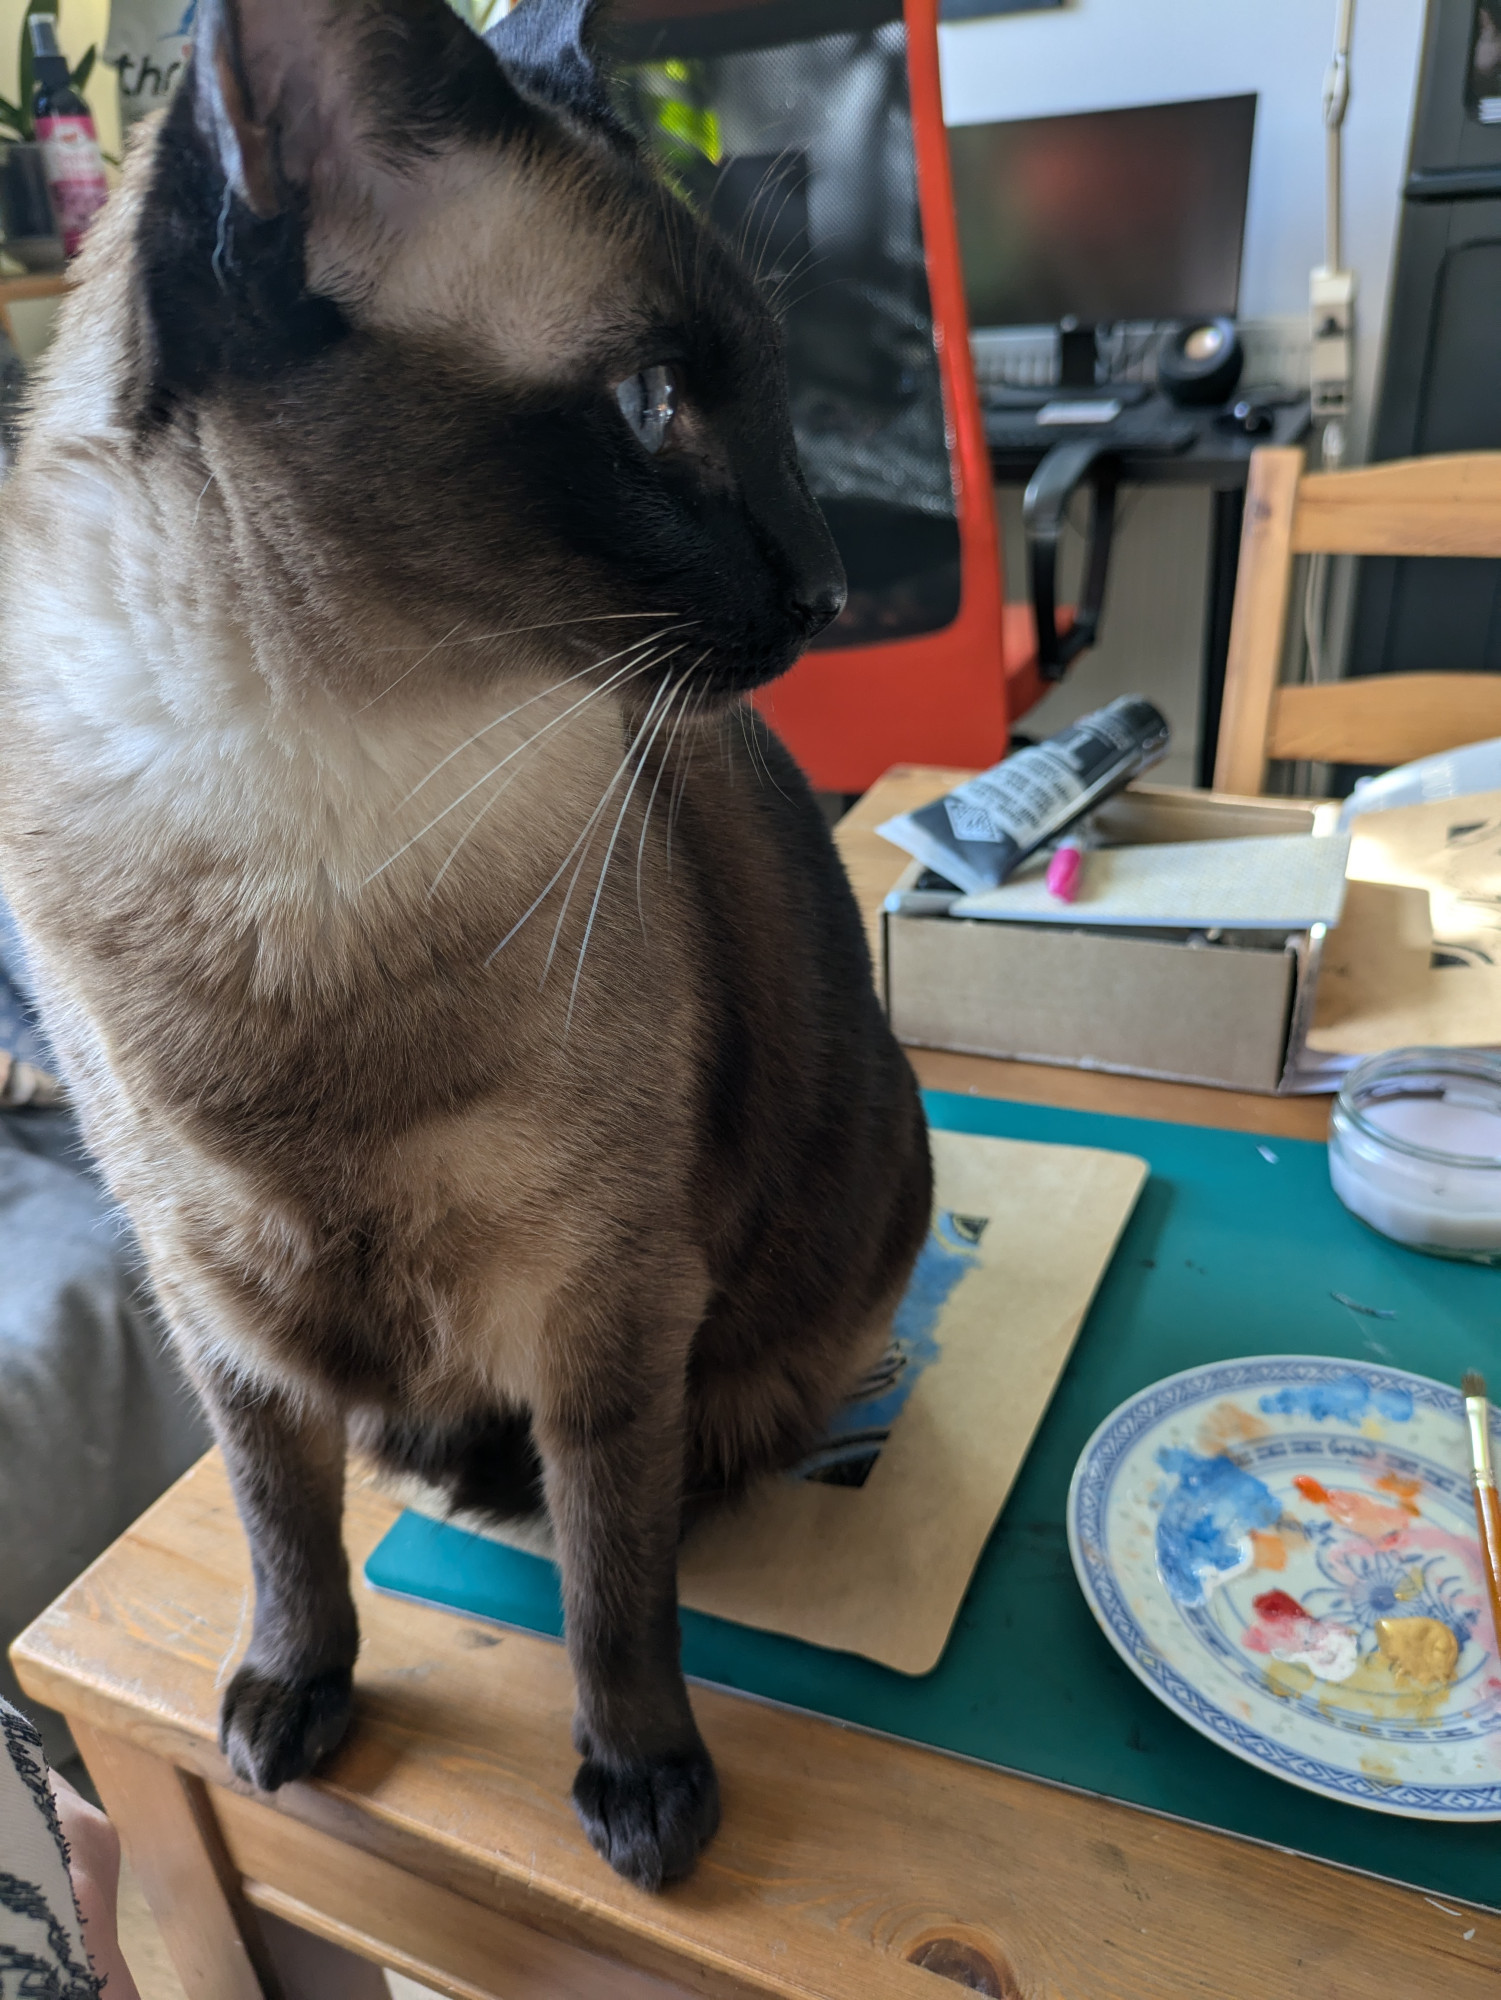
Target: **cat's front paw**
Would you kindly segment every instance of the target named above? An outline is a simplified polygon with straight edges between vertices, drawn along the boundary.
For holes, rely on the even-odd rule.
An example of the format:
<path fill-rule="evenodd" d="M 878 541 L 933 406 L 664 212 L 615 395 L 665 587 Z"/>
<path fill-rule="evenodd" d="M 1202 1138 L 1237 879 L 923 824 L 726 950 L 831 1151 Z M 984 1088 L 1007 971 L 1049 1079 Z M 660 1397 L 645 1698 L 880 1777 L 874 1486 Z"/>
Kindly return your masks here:
<path fill-rule="evenodd" d="M 572 1795 L 576 1811 L 594 1848 L 619 1874 L 649 1892 L 686 1875 L 719 1826 L 720 1808 L 717 1775 L 707 1751 L 700 1745 L 685 1753 L 613 1764 L 589 1756 L 577 1772 Z"/>
<path fill-rule="evenodd" d="M 334 1669 L 306 1679 L 282 1679 L 248 1662 L 236 1672 L 225 1693 L 220 1716 L 219 1742 L 238 1778 L 268 1793 L 307 1774 L 338 1745 L 347 1730 L 352 1710 L 352 1676 L 348 1669 Z"/>

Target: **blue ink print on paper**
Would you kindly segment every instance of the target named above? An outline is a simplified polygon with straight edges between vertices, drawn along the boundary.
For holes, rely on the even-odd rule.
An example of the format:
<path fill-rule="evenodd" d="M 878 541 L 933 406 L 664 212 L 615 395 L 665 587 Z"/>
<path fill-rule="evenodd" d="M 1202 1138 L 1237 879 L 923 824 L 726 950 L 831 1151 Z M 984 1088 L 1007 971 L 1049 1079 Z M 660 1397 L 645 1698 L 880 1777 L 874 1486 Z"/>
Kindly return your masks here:
<path fill-rule="evenodd" d="M 1157 1463 L 1179 1481 L 1163 1503 L 1156 1530 L 1157 1567 L 1172 1600 L 1188 1607 L 1203 1605 L 1216 1585 L 1250 1566 L 1252 1552 L 1247 1539 L 1251 1529 L 1275 1526 L 1282 1509 L 1267 1487 L 1228 1456 L 1201 1457 L 1184 1449 L 1164 1448 L 1157 1453 Z"/>
<path fill-rule="evenodd" d="M 936 1333 L 943 1310 L 960 1280 L 980 1262 L 979 1246 L 988 1219 L 942 1212 L 936 1218 L 915 1265 L 907 1291 L 895 1314 L 888 1349 L 851 1399 L 833 1418 L 825 1441 L 794 1470 L 797 1477 L 848 1487 L 863 1487 L 920 1375 L 940 1357 L 941 1345 Z"/>
<path fill-rule="evenodd" d="M 1335 1420 L 1358 1426 L 1371 1415 L 1395 1422 L 1411 1421 L 1414 1406 L 1410 1393 L 1403 1388 L 1375 1386 L 1353 1371 L 1329 1383 L 1289 1387 L 1259 1398 L 1263 1413 L 1306 1416 L 1317 1422 Z"/>

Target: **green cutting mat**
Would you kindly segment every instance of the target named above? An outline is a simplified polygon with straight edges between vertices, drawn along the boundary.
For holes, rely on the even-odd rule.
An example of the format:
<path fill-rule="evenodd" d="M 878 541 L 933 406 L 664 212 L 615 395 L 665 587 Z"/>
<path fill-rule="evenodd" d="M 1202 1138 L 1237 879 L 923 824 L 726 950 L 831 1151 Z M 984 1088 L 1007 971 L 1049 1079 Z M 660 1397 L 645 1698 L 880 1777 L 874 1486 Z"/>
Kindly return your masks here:
<path fill-rule="evenodd" d="M 1127 1670 L 1098 1629 L 1076 1586 L 1066 1545 L 1065 1502 L 1072 1469 L 1093 1428 L 1122 1401 L 1154 1380 L 1193 1365 L 1259 1353 L 1305 1353 L 1384 1361 L 1451 1382 L 1472 1366 L 1501 1378 L 1501 1272 L 1433 1260 L 1386 1242 L 1350 1217 L 1331 1194 L 1323 1145 L 942 1094 L 927 1095 L 932 1125 L 973 1134 L 1116 1149 L 1146 1157 L 1153 1169 L 1035 1443 L 978 1567 L 944 1657 L 931 1673 L 915 1680 L 861 1659 L 690 1612 L 682 1616 L 685 1671 L 704 1680 L 1418 1884 L 1427 1890 L 1501 1907 L 1501 1825 L 1463 1826 L 1407 1820 L 1350 1807 L 1297 1789 L 1234 1758 L 1178 1720 Z M 550 1564 L 408 1513 L 372 1554 L 365 1574 L 374 1587 L 555 1637 L 562 1629 L 555 1571 Z M 1013 1649 L 1021 1633 L 1053 1663 L 1046 1677 L 1013 1670 Z"/>

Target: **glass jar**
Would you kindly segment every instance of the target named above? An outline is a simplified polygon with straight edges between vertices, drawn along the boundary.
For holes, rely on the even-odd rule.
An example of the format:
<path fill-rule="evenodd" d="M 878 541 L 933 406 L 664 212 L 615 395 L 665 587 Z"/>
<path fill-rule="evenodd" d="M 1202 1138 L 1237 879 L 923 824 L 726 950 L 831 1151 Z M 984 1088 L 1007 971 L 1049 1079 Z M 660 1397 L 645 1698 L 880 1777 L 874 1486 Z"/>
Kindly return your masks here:
<path fill-rule="evenodd" d="M 1407 1048 L 1365 1059 L 1349 1074 L 1335 1104 L 1328 1151 L 1333 1188 L 1347 1209 L 1395 1241 L 1437 1255 L 1501 1265 L 1501 1055 L 1477 1050 Z"/>

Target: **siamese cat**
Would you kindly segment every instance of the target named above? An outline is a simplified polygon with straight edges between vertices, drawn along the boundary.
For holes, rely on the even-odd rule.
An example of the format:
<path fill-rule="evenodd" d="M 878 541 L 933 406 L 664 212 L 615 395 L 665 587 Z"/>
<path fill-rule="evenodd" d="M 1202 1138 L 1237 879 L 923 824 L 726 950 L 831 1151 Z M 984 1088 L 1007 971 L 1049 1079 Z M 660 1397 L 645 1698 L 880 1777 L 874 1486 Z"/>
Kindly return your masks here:
<path fill-rule="evenodd" d="M 916 1087 L 875 1000 L 859 916 L 800 772 L 742 698 L 787 669 L 844 602 L 842 566 L 796 460 L 776 321 L 728 247 L 655 173 L 612 110 L 583 0 L 526 0 L 483 41 L 439 0 L 201 0 L 192 62 L 95 227 L 41 380 L 0 525 L 0 875 L 31 946 L 44 1009 L 91 1145 L 140 1236 L 173 1337 L 212 1417 L 253 1554 L 254 1632 L 222 1701 L 221 1744 L 239 1778 L 269 1791 L 312 1770 L 347 1730 L 358 1633 L 340 1526 L 349 1445 L 497 1516 L 545 1507 L 557 1540 L 577 1701 L 575 1807 L 596 1849 L 648 1889 L 686 1873 L 718 1824 L 717 1781 L 681 1677 L 674 1560 L 685 1513 L 798 1459 L 875 1356 L 928 1224 L 931 1168 Z"/>

